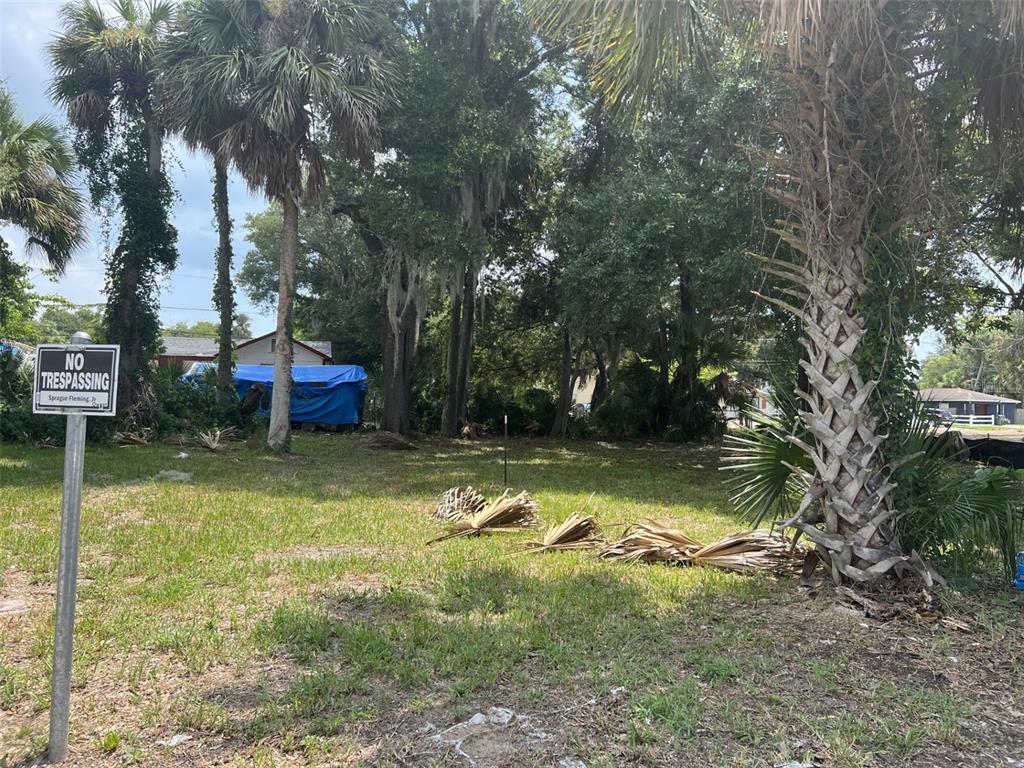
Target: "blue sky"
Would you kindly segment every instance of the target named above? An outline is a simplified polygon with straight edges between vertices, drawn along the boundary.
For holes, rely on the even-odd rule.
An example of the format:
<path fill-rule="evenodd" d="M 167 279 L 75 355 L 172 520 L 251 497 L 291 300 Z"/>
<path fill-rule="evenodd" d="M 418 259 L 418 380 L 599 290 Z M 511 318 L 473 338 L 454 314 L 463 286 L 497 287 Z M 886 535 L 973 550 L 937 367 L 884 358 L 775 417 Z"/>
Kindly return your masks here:
<path fill-rule="evenodd" d="M 212 163 L 203 155 L 191 153 L 175 141 L 169 145 L 168 170 L 179 198 L 173 209 L 173 219 L 179 234 L 179 265 L 163 286 L 160 297 L 162 322 L 166 325 L 181 321 L 216 320 L 212 305 L 213 256 L 217 240 L 210 200 L 211 194 Z M 63 0 L 0 0 L 0 73 L 25 119 L 48 116 L 63 123 L 63 115 L 50 101 L 46 93 L 50 75 L 45 47 L 59 28 L 59 11 Z M 69 267 L 65 277 L 54 281 L 41 274 L 42 261 L 37 257 L 30 259 L 23 254 L 24 236 L 16 230 L 4 230 L 4 237 L 12 246 L 19 261 L 27 261 L 34 266 L 34 280 L 38 292 L 59 295 L 79 304 L 103 302 L 103 244 L 97 222 L 93 216 L 90 221 L 90 242 Z M 247 246 L 241 226 L 245 213 L 261 211 L 267 206 L 264 196 L 249 191 L 240 178 L 232 177 L 229 194 L 234 222 L 235 268 L 239 267 Z M 259 314 L 244 295 L 238 293 L 239 311 L 251 316 L 254 334 L 273 330 L 274 317 Z M 116 230 L 110 236 L 116 240 Z"/>

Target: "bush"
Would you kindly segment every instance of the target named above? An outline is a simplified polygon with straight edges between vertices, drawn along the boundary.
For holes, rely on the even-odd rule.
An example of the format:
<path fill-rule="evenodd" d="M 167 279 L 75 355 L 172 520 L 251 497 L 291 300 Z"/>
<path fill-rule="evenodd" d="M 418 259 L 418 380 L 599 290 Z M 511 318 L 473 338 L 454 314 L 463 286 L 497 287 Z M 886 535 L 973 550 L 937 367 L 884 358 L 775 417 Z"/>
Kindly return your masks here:
<path fill-rule="evenodd" d="M 593 414 L 593 429 L 611 438 L 631 438 L 658 437 L 669 442 L 686 442 L 707 440 L 722 435 L 725 429 L 725 418 L 711 389 L 702 381 L 697 380 L 689 392 L 678 393 L 668 405 L 667 419 L 669 423 L 659 435 L 658 428 L 658 413 L 661 403 L 659 372 L 638 357 L 623 366 L 604 402 Z"/>
<path fill-rule="evenodd" d="M 151 392 L 127 411 L 115 417 L 98 417 L 87 419 L 87 440 L 96 443 L 110 443 L 117 431 L 147 431 L 155 438 L 174 433 L 192 433 L 234 425 L 244 432 L 251 428 L 253 419 L 242 416 L 239 400 L 235 396 L 227 409 L 216 405 L 216 371 L 212 368 L 191 383 L 182 381 L 183 370 L 180 364 L 157 366 Z M 63 445 L 66 420 L 63 416 L 34 414 L 31 405 L 32 380 L 30 368 L 22 364 L 19 358 L 7 351 L 0 355 L 0 442 L 44 442 Z"/>
<path fill-rule="evenodd" d="M 510 395 L 494 386 L 483 384 L 473 387 L 467 406 L 467 417 L 471 422 L 482 425 L 487 431 L 497 434 L 504 433 L 504 416 L 508 416 L 509 435 L 525 435 L 548 434 L 553 424 L 556 409 L 554 396 L 545 389 L 533 388 Z"/>
<path fill-rule="evenodd" d="M 1024 472 L 961 461 L 953 442 L 920 414 L 903 434 L 893 436 L 889 444 L 889 460 L 899 468 L 894 472 L 896 508 L 902 512 L 899 523 L 901 539 L 906 551 L 916 551 L 951 576 L 970 576 L 975 569 L 1001 567 L 1007 572 L 1012 572 L 1015 552 L 1024 545 Z M 758 524 L 762 519 L 784 519 L 792 515 L 807 490 L 806 474 L 793 472 L 793 466 L 811 472 L 812 468 L 804 453 L 787 438 L 791 435 L 811 445 L 813 438 L 794 415 L 782 422 L 760 414 L 753 414 L 754 427 L 737 427 L 726 440 L 726 458 L 735 474 L 733 502 L 743 515 Z"/>
<path fill-rule="evenodd" d="M 252 426 L 253 418 L 243 416 L 239 399 L 233 389 L 231 400 L 227 407 L 220 407 L 216 401 L 217 372 L 215 366 L 208 367 L 199 375 L 187 382 L 183 380 L 184 370 L 180 363 L 174 362 L 157 366 L 153 378 L 152 400 L 132 413 L 125 415 L 124 424 L 126 428 L 143 428 L 151 430 L 156 437 L 174 433 L 192 433 L 230 426 L 234 426 L 244 433 Z"/>
<path fill-rule="evenodd" d="M 592 416 L 596 431 L 610 438 L 629 438 L 654 436 L 656 432 L 656 414 L 659 396 L 659 386 L 658 373 L 640 359 L 633 359 L 622 367 L 605 400 Z"/>

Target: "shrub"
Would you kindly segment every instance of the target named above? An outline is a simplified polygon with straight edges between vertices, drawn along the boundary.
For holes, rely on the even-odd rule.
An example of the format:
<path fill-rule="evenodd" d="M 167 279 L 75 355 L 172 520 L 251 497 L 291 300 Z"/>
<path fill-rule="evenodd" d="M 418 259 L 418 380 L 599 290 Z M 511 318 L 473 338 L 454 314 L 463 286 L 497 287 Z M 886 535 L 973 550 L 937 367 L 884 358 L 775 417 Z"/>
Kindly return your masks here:
<path fill-rule="evenodd" d="M 534 434 L 548 434 L 554 421 L 556 407 L 553 394 L 541 388 L 533 388 L 523 391 L 509 393 L 489 384 L 478 384 L 471 391 L 467 409 L 467 416 L 469 420 L 484 427 L 488 431 L 499 435 L 504 429 L 504 418 L 507 414 L 509 433 L 513 435 Z"/>
<path fill-rule="evenodd" d="M 638 357 L 623 366 L 614 382 L 606 399 L 593 415 L 593 426 L 595 430 L 611 438 L 630 438 L 657 437 L 672 442 L 702 441 L 720 436 L 725 431 L 725 418 L 712 391 L 703 381 L 697 380 L 689 391 L 676 393 L 670 402 L 662 403 L 660 373 Z M 658 427 L 659 408 L 667 410 L 664 416 L 668 423 L 659 436 Z"/>
<path fill-rule="evenodd" d="M 659 389 L 658 373 L 640 359 L 634 359 L 622 366 L 605 400 L 593 414 L 594 426 L 597 431 L 611 438 L 628 438 L 652 436 L 656 434 L 656 413 L 658 405 Z"/>
<path fill-rule="evenodd" d="M 1015 552 L 1024 545 L 1024 472 L 962 461 L 953 442 L 920 412 L 904 433 L 894 436 L 889 445 L 889 460 L 896 468 L 896 505 L 902 514 L 899 524 L 902 541 L 908 551 L 914 550 L 951 576 L 966 576 L 976 569 L 1001 566 L 1007 573 L 1013 570 Z M 765 519 L 787 519 L 795 511 L 807 489 L 806 476 L 794 471 L 793 467 L 811 471 L 806 455 L 788 439 L 791 435 L 811 445 L 813 439 L 794 414 L 781 421 L 759 414 L 752 414 L 753 426 L 736 428 L 725 440 L 726 461 L 735 475 L 733 502 L 739 511 L 756 524 Z"/>
<path fill-rule="evenodd" d="M 183 380 L 184 370 L 180 362 L 172 362 L 156 366 L 153 379 L 152 405 L 136 414 L 126 415 L 126 420 L 133 419 L 133 423 L 125 425 L 149 429 L 159 436 L 174 433 L 190 433 L 228 426 L 234 426 L 245 433 L 251 426 L 254 419 L 242 415 L 240 402 L 234 390 L 230 403 L 225 407 L 219 406 L 216 401 L 217 372 L 214 366 L 207 367 L 198 375 L 187 381 Z"/>

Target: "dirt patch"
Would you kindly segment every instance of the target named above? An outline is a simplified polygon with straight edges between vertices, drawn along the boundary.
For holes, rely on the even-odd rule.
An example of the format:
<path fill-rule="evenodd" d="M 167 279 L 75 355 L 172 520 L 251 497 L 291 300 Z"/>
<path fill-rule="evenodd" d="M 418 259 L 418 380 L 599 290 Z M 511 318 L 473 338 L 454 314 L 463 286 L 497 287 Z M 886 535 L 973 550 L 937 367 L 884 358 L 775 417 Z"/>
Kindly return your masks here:
<path fill-rule="evenodd" d="M 540 727 L 536 718 L 518 714 L 511 710 L 499 707 L 490 707 L 486 713 L 480 711 L 467 719 L 431 736 L 430 740 L 449 747 L 473 768 L 488 768 L 505 765 L 513 761 L 528 761 L 536 765 L 542 757 L 550 758 L 552 749 L 560 747 L 565 735 L 557 730 L 546 730 Z"/>
<path fill-rule="evenodd" d="M 301 546 L 266 554 L 259 556 L 259 560 L 308 560 L 313 561 L 351 557 L 382 557 L 385 551 L 375 547 L 337 545 L 320 547 Z"/>
<path fill-rule="evenodd" d="M 125 502 L 139 500 L 140 495 L 152 490 L 143 480 L 135 480 L 127 483 L 94 488 L 86 487 L 83 496 L 83 508 L 90 508 L 105 509 L 112 506 L 119 506 Z"/>
<path fill-rule="evenodd" d="M 55 587 L 50 583 L 42 584 L 34 583 L 28 573 L 12 568 L 4 572 L 0 586 L 0 621 L 7 620 L 13 621 L 19 616 L 30 614 L 43 607 L 51 608 L 55 597 Z"/>

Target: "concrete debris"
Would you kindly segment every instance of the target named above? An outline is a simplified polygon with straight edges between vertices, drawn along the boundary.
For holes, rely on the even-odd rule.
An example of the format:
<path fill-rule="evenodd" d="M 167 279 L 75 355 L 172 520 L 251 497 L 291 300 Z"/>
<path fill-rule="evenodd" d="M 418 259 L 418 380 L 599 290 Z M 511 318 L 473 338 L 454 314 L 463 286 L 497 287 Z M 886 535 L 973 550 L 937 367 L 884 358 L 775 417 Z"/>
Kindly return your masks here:
<path fill-rule="evenodd" d="M 30 606 L 22 600 L 12 599 L 10 600 L 0 600 L 0 615 L 14 615 L 29 612 Z"/>
<path fill-rule="evenodd" d="M 190 741 L 194 738 L 190 735 L 178 733 L 169 738 L 157 741 L 156 745 L 168 748 L 173 748 Z"/>
<path fill-rule="evenodd" d="M 503 765 L 518 754 L 522 747 L 555 740 L 556 736 L 537 727 L 530 715 L 520 715 L 509 709 L 500 707 L 491 707 L 485 712 L 478 712 L 465 721 L 456 724 L 430 737 L 431 740 L 453 748 L 456 754 L 465 759 L 471 768 L 484 768 L 495 765 Z"/>

